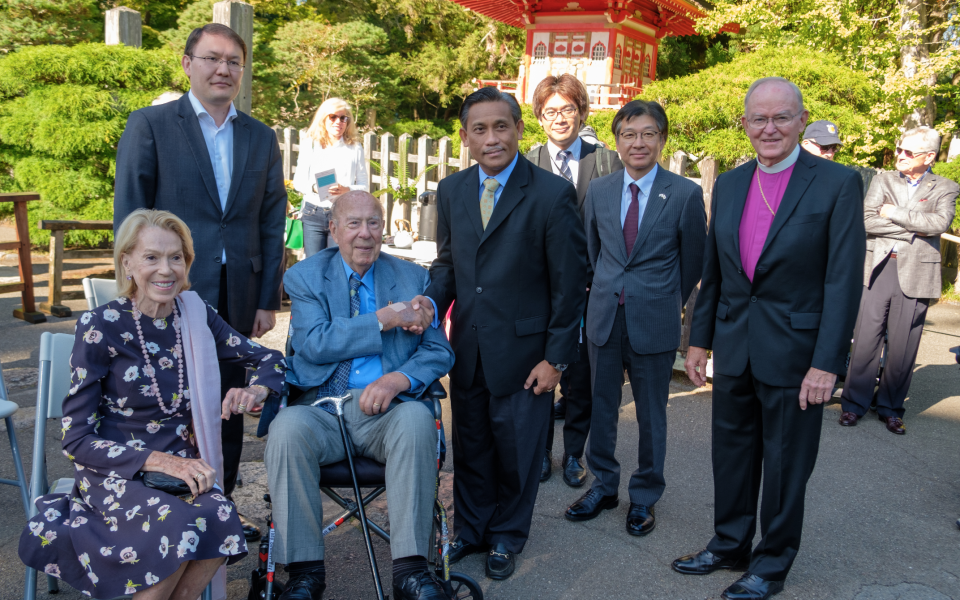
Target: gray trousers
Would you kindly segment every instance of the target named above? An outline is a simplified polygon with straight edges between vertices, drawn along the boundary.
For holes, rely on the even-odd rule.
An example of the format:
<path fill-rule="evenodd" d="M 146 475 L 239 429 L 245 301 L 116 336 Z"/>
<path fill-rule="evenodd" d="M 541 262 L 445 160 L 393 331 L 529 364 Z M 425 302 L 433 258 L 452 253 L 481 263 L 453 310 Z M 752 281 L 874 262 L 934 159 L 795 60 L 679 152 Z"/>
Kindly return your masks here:
<path fill-rule="evenodd" d="M 598 346 L 589 340 L 589 354 L 593 376 L 593 404 L 589 440 L 586 453 L 588 467 L 595 477 L 592 487 L 604 495 L 617 495 L 620 482 L 620 465 L 616 457 L 617 429 L 625 369 L 629 375 L 639 428 L 638 467 L 632 474 L 629 485 L 629 496 L 632 503 L 653 506 L 661 497 L 665 488 L 664 467 L 666 447 L 666 408 L 676 351 L 644 355 L 635 353 L 630 345 L 623 306 L 619 305 L 609 339 L 605 345 Z"/>
<path fill-rule="evenodd" d="M 419 402 L 395 402 L 387 413 L 368 417 L 359 408 L 358 402 L 362 389 L 350 390 L 354 398 L 344 404 L 344 418 L 356 453 L 386 464 L 386 493 L 390 519 L 391 552 L 393 559 L 411 556 L 428 556 L 435 493 L 437 433 L 434 419 L 426 406 Z M 320 467 L 346 459 L 336 417 L 317 407 L 301 405 L 283 408 L 271 425 L 265 455 L 276 533 L 274 552 L 276 562 L 283 564 L 324 559 L 324 551 Z"/>

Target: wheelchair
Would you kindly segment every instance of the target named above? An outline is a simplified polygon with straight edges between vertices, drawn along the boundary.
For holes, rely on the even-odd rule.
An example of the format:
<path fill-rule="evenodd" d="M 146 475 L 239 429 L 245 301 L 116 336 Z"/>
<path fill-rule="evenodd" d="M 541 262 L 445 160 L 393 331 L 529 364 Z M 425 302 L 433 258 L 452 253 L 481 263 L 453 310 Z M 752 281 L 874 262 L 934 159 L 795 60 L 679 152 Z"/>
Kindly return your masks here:
<path fill-rule="evenodd" d="M 370 537 L 371 531 L 385 541 L 390 543 L 390 535 L 366 517 L 364 507 L 385 492 L 385 465 L 366 457 L 353 455 L 352 447 L 342 421 L 338 415 L 347 456 L 345 460 L 321 467 L 321 491 L 343 509 L 321 532 L 324 536 L 351 520 L 359 522 L 364 533 L 372 574 L 379 599 L 385 598 Z M 439 381 L 434 381 L 423 395 L 432 402 L 437 432 L 437 476 L 435 481 L 434 512 L 430 538 L 432 547 L 427 561 L 451 599 L 462 600 L 483 600 L 483 593 L 478 583 L 466 574 L 450 571 L 448 560 L 450 534 L 445 508 L 438 496 L 440 475 L 445 453 L 441 452 L 442 438 L 440 400 L 446 397 L 446 392 Z M 272 516 L 268 513 L 267 522 L 269 534 L 261 539 L 258 551 L 258 566 L 250 572 L 251 586 L 247 600 L 277 600 L 285 587 L 274 579 L 275 567 L 272 555 L 272 544 L 276 536 Z M 280 401 L 280 409 L 299 397 L 301 391 L 284 383 Z M 354 487 L 356 501 L 343 497 L 332 488 Z M 270 494 L 264 494 L 264 500 L 270 508 Z M 373 489 L 363 496 L 360 488 Z"/>

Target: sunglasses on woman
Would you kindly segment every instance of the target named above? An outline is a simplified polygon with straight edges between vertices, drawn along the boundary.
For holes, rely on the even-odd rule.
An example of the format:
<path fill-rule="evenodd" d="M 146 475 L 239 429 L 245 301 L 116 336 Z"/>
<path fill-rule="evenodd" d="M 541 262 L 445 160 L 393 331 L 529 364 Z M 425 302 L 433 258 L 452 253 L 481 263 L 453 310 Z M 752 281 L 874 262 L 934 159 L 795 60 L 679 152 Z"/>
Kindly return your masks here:
<path fill-rule="evenodd" d="M 331 114 L 327 115 L 327 119 L 332 123 L 338 121 L 344 124 L 350 122 L 350 117 L 346 115 L 339 115 Z"/>

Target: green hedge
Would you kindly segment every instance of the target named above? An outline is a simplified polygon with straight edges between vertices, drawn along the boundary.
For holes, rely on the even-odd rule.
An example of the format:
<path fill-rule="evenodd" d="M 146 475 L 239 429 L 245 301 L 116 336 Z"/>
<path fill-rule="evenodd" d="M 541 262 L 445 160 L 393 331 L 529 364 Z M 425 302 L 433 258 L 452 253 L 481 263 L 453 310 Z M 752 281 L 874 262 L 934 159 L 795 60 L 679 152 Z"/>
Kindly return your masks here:
<path fill-rule="evenodd" d="M 935 163 L 931 170 L 936 174 L 954 181 L 960 184 L 960 158 L 956 158 L 948 163 Z M 960 232 L 960 203 L 958 203 L 955 216 L 951 226 L 951 232 L 956 233 Z"/>

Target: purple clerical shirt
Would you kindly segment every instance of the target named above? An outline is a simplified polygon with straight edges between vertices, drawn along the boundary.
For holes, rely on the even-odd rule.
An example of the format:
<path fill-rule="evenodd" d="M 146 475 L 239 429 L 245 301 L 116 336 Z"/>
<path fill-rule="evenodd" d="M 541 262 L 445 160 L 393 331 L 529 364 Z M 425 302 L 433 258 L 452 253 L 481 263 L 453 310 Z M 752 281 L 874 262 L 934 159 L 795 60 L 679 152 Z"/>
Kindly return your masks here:
<path fill-rule="evenodd" d="M 739 231 L 741 263 L 748 278 L 752 283 L 757 264 L 775 216 L 770 210 L 777 211 L 795 165 L 795 161 L 788 167 L 775 173 L 771 173 L 758 169 L 753 176 L 742 215 Z M 763 192 L 770 206 L 769 210 L 762 196 L 757 181 L 758 173 Z"/>

